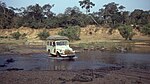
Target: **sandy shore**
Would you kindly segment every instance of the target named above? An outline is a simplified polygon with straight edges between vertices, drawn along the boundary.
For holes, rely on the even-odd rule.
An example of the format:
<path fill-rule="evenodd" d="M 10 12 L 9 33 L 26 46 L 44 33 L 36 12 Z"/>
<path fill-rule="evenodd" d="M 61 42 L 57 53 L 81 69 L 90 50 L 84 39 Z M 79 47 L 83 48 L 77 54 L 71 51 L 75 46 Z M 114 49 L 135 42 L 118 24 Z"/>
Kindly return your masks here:
<path fill-rule="evenodd" d="M 111 68 L 106 68 L 108 69 L 103 69 L 89 70 L 71 71 L 0 71 L 0 78 L 1 84 L 149 84 L 150 82 L 150 71 L 148 70 L 129 69 Z"/>

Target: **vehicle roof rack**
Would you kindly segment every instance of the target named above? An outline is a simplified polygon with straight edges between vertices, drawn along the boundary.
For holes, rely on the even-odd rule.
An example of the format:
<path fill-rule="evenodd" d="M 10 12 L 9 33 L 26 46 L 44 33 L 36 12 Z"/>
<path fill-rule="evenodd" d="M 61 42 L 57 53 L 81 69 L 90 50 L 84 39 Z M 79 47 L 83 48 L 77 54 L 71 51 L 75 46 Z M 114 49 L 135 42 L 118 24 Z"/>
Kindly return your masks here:
<path fill-rule="evenodd" d="M 65 36 L 62 36 L 57 35 L 53 36 L 49 36 L 47 39 L 48 40 L 69 40 L 69 38 Z"/>

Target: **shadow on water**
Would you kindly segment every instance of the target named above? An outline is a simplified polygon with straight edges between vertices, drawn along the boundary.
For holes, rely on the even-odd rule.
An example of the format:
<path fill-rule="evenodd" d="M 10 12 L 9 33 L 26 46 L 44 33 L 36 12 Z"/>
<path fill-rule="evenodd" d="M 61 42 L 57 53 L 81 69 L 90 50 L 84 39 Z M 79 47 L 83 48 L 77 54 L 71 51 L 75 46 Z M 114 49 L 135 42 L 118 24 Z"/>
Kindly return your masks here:
<path fill-rule="evenodd" d="M 103 52 L 96 50 L 98 51 L 86 51 L 78 53 L 76 53 L 76 55 L 78 58 L 74 60 L 70 60 L 54 59 L 49 58 L 47 54 L 33 54 L 29 56 L 10 55 L 4 54 L 6 55 L 0 55 L 0 70 L 10 70 L 8 71 L 15 70 L 74 70 L 89 69 L 93 69 L 109 67 L 119 67 L 132 68 L 149 69 L 150 69 L 150 53 L 145 53 L 147 54 L 141 53 L 119 53 Z M 6 61 L 11 58 L 11 59 L 15 61 L 7 64 L 6 65 Z"/>

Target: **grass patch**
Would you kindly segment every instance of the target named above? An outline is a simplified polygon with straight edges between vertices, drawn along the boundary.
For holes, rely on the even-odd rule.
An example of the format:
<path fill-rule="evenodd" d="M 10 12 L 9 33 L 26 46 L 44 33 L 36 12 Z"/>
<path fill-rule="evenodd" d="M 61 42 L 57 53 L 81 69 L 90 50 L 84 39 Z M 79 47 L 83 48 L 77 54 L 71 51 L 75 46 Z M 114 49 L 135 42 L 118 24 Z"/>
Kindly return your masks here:
<path fill-rule="evenodd" d="M 105 48 L 107 50 L 111 51 L 115 51 L 120 49 L 123 48 L 127 50 L 131 50 L 134 45 L 133 44 L 135 43 L 129 42 L 93 42 L 89 43 L 83 43 L 75 44 L 71 45 L 74 46 L 78 47 L 82 49 L 100 49 Z"/>
<path fill-rule="evenodd" d="M 8 44 L 8 45 L 12 44 L 21 45 L 25 43 L 25 40 L 17 40 L 10 38 L 0 38 L 0 44 Z"/>
<path fill-rule="evenodd" d="M 126 42 L 92 42 L 90 43 L 84 43 L 74 44 L 78 46 L 78 47 L 85 48 L 98 47 L 109 47 L 122 46 L 128 46 L 134 43 Z"/>

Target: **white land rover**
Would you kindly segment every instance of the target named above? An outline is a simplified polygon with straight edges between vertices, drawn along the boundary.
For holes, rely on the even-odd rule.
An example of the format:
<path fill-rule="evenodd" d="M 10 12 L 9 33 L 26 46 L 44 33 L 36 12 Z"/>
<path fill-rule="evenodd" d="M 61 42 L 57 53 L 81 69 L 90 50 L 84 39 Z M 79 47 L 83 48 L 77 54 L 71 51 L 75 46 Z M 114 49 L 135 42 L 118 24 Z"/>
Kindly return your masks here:
<path fill-rule="evenodd" d="M 73 49 L 69 47 L 69 38 L 64 36 L 60 36 L 56 35 L 58 36 L 50 36 L 47 38 L 47 42 L 46 49 L 47 50 L 49 55 L 57 57 L 67 57 L 71 58 L 75 57 L 75 51 L 73 51 Z"/>

